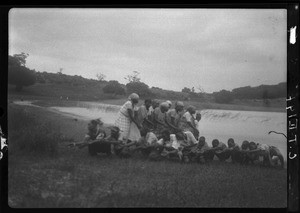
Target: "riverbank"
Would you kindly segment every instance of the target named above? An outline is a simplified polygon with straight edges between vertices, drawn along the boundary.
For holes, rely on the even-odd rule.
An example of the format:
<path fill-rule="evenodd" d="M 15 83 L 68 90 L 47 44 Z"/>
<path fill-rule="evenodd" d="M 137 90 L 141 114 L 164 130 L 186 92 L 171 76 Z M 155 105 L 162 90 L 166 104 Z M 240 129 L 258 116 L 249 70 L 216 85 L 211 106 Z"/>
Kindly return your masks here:
<path fill-rule="evenodd" d="M 68 143 L 82 140 L 86 131 L 87 121 L 73 118 L 38 107 L 24 106 L 8 103 L 9 143 L 9 171 L 8 175 L 9 187 L 9 206 L 14 207 L 73 207 L 77 208 L 98 207 L 223 207 L 255 208 L 260 207 L 285 208 L 287 204 L 287 173 L 286 169 L 282 170 L 257 166 L 247 166 L 215 161 L 210 164 L 182 164 L 173 161 L 153 162 L 141 158 L 125 159 L 120 159 L 114 156 L 109 158 L 104 155 L 93 157 L 88 155 L 87 149 L 67 148 Z M 38 126 L 42 126 L 46 122 L 57 127 L 48 129 L 49 136 L 55 131 L 59 131 L 59 140 L 57 154 L 51 157 L 47 153 L 41 154 L 18 150 L 15 145 L 21 142 L 18 136 L 21 128 L 25 131 L 34 129 Z M 32 132 L 32 135 L 38 135 L 40 132 Z"/>
<path fill-rule="evenodd" d="M 274 112 L 286 112 L 286 99 L 275 99 L 270 101 L 269 107 L 264 106 L 263 100 L 235 100 L 233 104 L 222 104 L 207 102 L 183 101 L 186 106 L 190 105 L 194 105 L 198 110 L 211 109 L 226 110 L 247 111 L 251 111 Z M 85 100 L 67 100 L 65 96 L 63 99 L 58 98 L 43 96 L 37 96 L 26 94 L 27 95 L 21 94 L 8 94 L 8 101 L 23 100 L 31 101 L 34 100 L 36 105 L 49 107 L 54 106 L 65 106 L 69 107 L 76 106 L 78 102 L 92 102 Z M 116 105 L 123 105 L 128 99 L 125 98 L 121 99 L 107 99 L 92 101 L 94 103 L 100 103 Z M 139 105 L 143 104 L 143 100 L 140 100 Z M 173 100 L 174 105 L 176 101 Z M 159 101 L 165 101 L 164 99 Z"/>

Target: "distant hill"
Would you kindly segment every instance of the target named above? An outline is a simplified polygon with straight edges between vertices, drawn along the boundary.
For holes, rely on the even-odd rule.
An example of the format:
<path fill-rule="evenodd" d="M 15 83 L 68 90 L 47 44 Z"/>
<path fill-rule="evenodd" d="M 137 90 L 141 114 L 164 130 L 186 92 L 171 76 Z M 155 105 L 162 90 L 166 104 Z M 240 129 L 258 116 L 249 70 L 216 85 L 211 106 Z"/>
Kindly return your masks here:
<path fill-rule="evenodd" d="M 84 100 L 94 100 L 114 98 L 114 99 L 127 97 L 127 95 L 116 95 L 106 94 L 101 90 L 110 82 L 103 80 L 101 81 L 93 79 L 89 79 L 76 75 L 73 76 L 60 73 L 36 72 L 36 80 L 37 84 L 26 88 L 27 92 L 34 93 L 33 95 L 47 96 L 54 97 L 67 96 L 71 99 Z M 243 99 L 273 99 L 286 97 L 287 85 L 286 81 L 275 85 L 262 85 L 255 87 L 248 86 L 236 88 L 231 91 L 222 90 L 214 93 L 180 92 L 154 87 L 149 88 L 152 94 L 151 98 L 188 101 L 186 100 L 225 103 L 229 103 L 236 99 L 242 100 Z M 125 90 L 126 88 L 125 84 L 120 84 Z"/>
<path fill-rule="evenodd" d="M 232 90 L 232 93 L 235 99 L 271 99 L 283 97 L 286 97 L 287 93 L 287 82 L 283 82 L 276 85 L 262 85 L 255 87 L 249 87 L 251 86 L 237 88 Z"/>

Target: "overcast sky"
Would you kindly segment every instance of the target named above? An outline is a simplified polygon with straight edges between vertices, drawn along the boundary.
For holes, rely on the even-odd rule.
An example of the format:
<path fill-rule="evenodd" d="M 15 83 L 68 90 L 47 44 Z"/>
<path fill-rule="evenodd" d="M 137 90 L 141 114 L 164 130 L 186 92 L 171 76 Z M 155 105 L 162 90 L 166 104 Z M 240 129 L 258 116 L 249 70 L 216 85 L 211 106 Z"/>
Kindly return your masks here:
<path fill-rule="evenodd" d="M 141 80 L 150 86 L 154 86 L 177 91 L 185 87 L 201 87 L 206 92 L 218 91 L 222 89 L 231 90 L 238 87 L 247 86 L 257 86 L 263 84 L 275 84 L 286 81 L 287 12 L 283 9 L 58 9 L 15 9 L 10 10 L 9 17 L 9 54 L 11 55 L 23 52 L 28 53 L 27 67 L 35 70 L 57 73 L 61 67 L 64 74 L 73 75 L 80 75 L 87 78 L 96 78 L 97 72 L 106 75 L 106 80 L 117 80 L 122 83 L 127 83 L 124 77 L 135 71 L 140 72 Z"/>

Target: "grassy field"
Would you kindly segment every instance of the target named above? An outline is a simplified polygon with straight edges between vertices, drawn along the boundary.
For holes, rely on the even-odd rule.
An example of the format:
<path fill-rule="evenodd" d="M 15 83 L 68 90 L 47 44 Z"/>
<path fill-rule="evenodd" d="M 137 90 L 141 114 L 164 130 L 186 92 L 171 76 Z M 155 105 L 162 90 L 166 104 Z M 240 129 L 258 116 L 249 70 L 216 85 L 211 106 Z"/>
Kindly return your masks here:
<path fill-rule="evenodd" d="M 100 155 L 95 157 L 89 156 L 86 149 L 81 149 L 66 148 L 69 142 L 82 140 L 86 131 L 87 121 L 71 118 L 40 108 L 25 106 L 19 106 L 9 102 L 8 109 L 8 128 L 9 150 L 8 197 L 9 205 L 14 208 L 37 207 L 149 207 L 260 207 L 283 208 L 287 206 L 287 171 L 257 166 L 245 166 L 215 161 L 209 164 L 184 164 L 174 161 L 153 162 L 142 158 L 120 159 L 114 156 L 110 157 Z"/>

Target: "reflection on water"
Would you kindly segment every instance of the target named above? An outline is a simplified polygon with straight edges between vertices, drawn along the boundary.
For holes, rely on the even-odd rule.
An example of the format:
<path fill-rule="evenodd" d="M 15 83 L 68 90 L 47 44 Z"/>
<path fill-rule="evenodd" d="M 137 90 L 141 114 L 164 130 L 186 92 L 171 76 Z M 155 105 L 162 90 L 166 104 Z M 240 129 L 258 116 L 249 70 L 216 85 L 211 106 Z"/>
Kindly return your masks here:
<path fill-rule="evenodd" d="M 278 147 L 282 153 L 286 156 L 287 148 L 287 142 L 285 137 L 281 135 L 273 134 L 275 133 L 268 134 L 268 132 L 272 130 L 286 134 L 287 124 L 287 113 L 269 112 L 243 111 L 215 110 L 201 110 L 202 119 L 199 123 L 199 128 L 200 134 L 206 137 L 207 141 L 211 143 L 212 140 L 216 138 L 224 142 L 227 142 L 228 138 L 232 137 L 237 144 L 241 145 L 242 141 L 245 140 L 269 144 L 269 145 L 273 145 Z"/>
<path fill-rule="evenodd" d="M 257 142 L 264 143 L 278 147 L 285 157 L 286 160 L 287 142 L 283 135 L 269 134 L 267 133 L 272 130 L 286 134 L 287 120 L 287 113 L 271 112 L 241 111 L 221 110 L 201 110 L 202 117 L 199 126 L 200 135 L 204 136 L 210 145 L 212 140 L 216 138 L 226 143 L 228 139 L 232 137 L 240 146 L 243 140 L 253 141 Z M 78 102 L 77 107 L 51 107 L 51 109 L 74 116 L 78 116 L 84 119 L 89 119 L 101 118 L 105 124 L 114 124 L 114 122 L 117 118 L 117 114 L 121 106 L 88 102 Z"/>
<path fill-rule="evenodd" d="M 91 120 L 91 119 L 100 118 L 105 123 L 110 124 L 114 124 L 114 122 L 117 118 L 117 112 L 111 111 L 108 110 L 108 111 L 102 109 L 96 108 L 91 108 L 73 107 L 51 107 L 52 109 L 65 113 L 73 115 L 76 115 L 84 119 Z"/>

